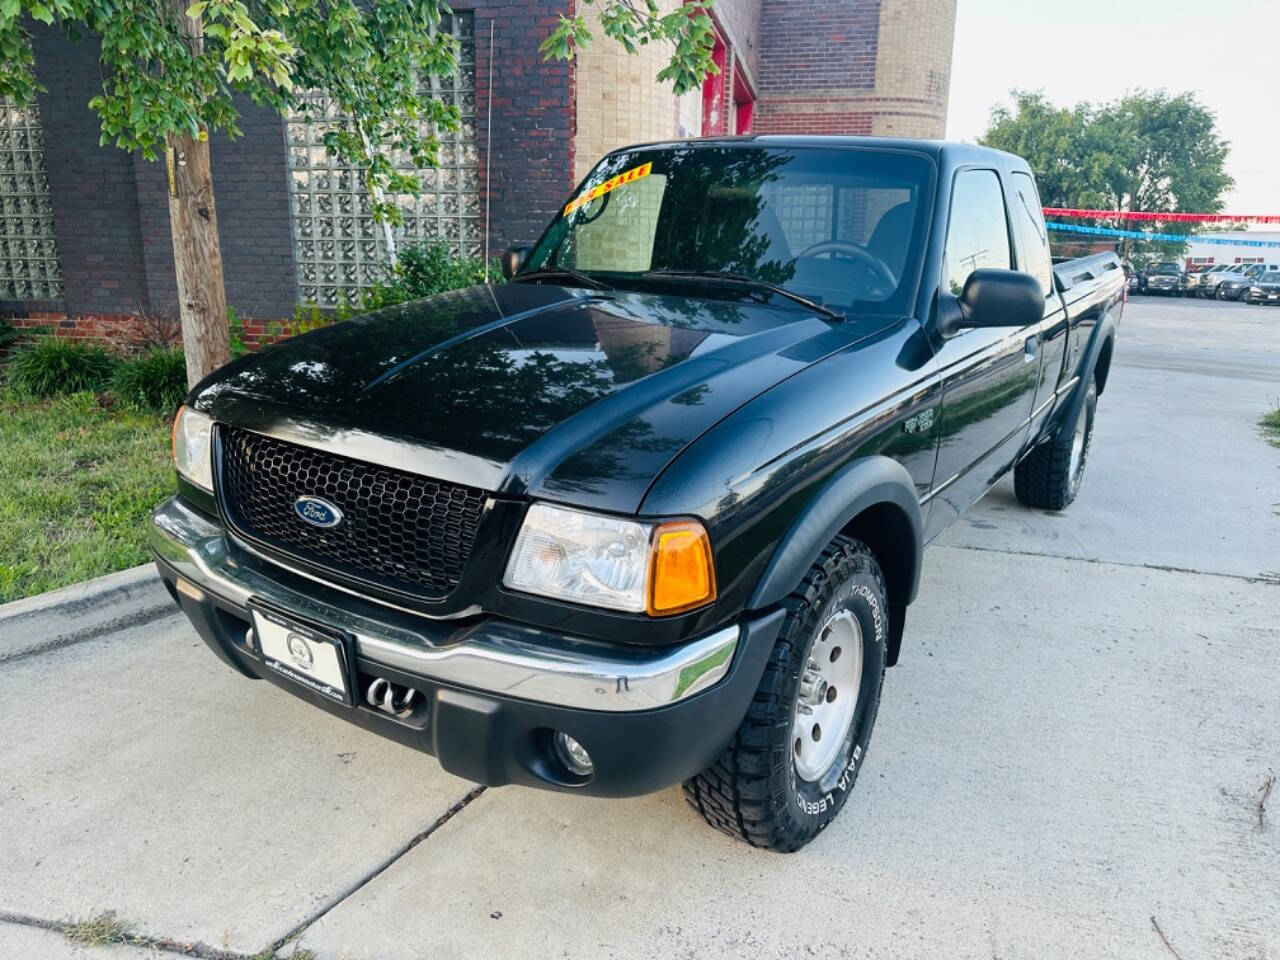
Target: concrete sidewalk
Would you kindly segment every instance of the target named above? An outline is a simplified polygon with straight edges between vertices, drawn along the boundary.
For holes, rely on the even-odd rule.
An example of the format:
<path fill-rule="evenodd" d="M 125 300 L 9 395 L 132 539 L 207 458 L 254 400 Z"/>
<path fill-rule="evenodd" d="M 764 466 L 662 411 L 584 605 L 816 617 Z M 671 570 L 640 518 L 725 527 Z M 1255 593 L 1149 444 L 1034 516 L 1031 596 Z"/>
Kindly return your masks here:
<path fill-rule="evenodd" d="M 242 956 L 310 949 L 320 958 L 581 957 L 1171 957 L 1151 917 L 1184 960 L 1280 956 L 1280 782 L 1260 827 L 1261 785 L 1280 770 L 1280 590 L 1280 452 L 1259 439 L 1255 424 L 1280 382 L 1280 325 L 1260 307 L 1139 300 L 1129 308 L 1081 499 L 1062 516 L 1025 511 L 999 488 L 928 553 L 920 600 L 910 611 L 902 664 L 890 672 L 869 756 L 849 808 L 812 846 L 789 858 L 752 850 L 706 828 L 674 789 L 635 801 L 595 801 L 510 787 L 484 791 L 442 773 L 431 759 L 381 740 L 221 666 L 175 612 L 0 661 L 0 957 Z M 39 925 L 65 925 L 106 911 L 126 922 L 140 946 L 86 949 Z M 1271 362 L 1272 382 L 1248 375 Z"/>

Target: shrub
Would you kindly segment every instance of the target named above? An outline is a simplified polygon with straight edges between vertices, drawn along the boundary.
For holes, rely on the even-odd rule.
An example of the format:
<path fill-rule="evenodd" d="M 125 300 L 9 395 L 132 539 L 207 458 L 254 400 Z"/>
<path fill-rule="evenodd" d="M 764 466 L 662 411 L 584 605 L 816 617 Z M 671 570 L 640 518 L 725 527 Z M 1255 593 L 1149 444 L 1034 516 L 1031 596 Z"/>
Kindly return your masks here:
<path fill-rule="evenodd" d="M 232 360 L 237 359 L 245 354 L 247 347 L 244 340 L 244 325 L 242 319 L 234 307 L 228 305 L 227 312 L 230 346 L 230 353 Z"/>
<path fill-rule="evenodd" d="M 343 302 L 333 312 L 326 312 L 312 302 L 311 304 L 296 306 L 292 320 L 286 322 L 284 330 L 289 336 L 295 336 L 310 332 L 350 318 L 355 312 Z"/>
<path fill-rule="evenodd" d="M 182 336 L 181 319 L 175 311 L 153 310 L 138 310 L 131 314 L 131 345 L 134 349 L 143 350 L 155 347 L 174 347 L 180 344 Z"/>
<path fill-rule="evenodd" d="M 41 397 L 85 391 L 98 391 L 107 385 L 118 363 L 117 358 L 100 345 L 47 336 L 17 350 L 12 357 L 9 370 L 10 380 L 17 388 L 35 396 Z"/>
<path fill-rule="evenodd" d="M 6 318 L 0 317 L 0 356 L 3 356 L 15 342 L 18 338 L 19 334 L 10 321 Z"/>
<path fill-rule="evenodd" d="M 363 309 L 375 309 L 425 297 L 438 293 L 462 288 L 484 282 L 485 266 L 483 258 L 455 256 L 446 243 L 436 241 L 405 246 L 400 250 L 396 267 L 390 280 L 377 284 L 365 291 L 362 302 Z M 501 279 L 501 269 L 491 266 L 489 274 L 491 280 Z"/>
<path fill-rule="evenodd" d="M 184 354 L 180 348 L 166 347 L 156 347 L 122 363 L 116 371 L 112 381 L 112 390 L 121 402 L 135 409 L 167 413 L 173 412 L 182 402 L 188 391 Z"/>
<path fill-rule="evenodd" d="M 365 289 L 355 304 L 343 300 L 335 308 L 323 308 L 311 302 L 297 306 L 292 317 L 270 323 L 267 327 L 268 336 L 258 336 L 253 348 L 268 346 L 272 338 L 282 336 L 293 337 L 344 321 L 358 314 L 481 283 L 486 279 L 483 258 L 455 256 L 446 242 L 435 241 L 404 246 L 399 250 L 398 262 L 388 279 Z M 234 308 L 227 307 L 232 359 L 240 357 L 249 349 L 243 320 Z M 490 264 L 489 276 L 490 282 L 502 282 L 501 268 L 497 260 Z"/>

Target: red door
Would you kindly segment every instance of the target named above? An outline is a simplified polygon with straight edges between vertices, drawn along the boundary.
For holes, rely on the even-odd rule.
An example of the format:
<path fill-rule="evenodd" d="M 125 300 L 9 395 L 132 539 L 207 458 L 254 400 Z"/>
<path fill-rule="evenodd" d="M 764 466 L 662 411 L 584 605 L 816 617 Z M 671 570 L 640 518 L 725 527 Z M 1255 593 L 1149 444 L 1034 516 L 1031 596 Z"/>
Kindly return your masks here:
<path fill-rule="evenodd" d="M 752 132 L 754 108 L 756 98 L 746 81 L 741 70 L 734 69 L 733 94 L 735 105 L 735 134 L 744 135 Z"/>

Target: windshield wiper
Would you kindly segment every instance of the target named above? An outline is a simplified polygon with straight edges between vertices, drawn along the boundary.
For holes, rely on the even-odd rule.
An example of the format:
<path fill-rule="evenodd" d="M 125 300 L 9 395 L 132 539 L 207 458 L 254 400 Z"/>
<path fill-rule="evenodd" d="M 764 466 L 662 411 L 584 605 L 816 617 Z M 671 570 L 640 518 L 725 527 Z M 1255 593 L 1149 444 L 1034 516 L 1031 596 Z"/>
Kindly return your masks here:
<path fill-rule="evenodd" d="M 685 279 L 708 280 L 752 287 L 757 290 L 775 294 L 805 307 L 829 319 L 837 321 L 845 321 L 847 317 L 808 298 L 775 284 L 750 276 L 733 272 L 712 270 L 702 271 L 658 270 L 646 272 L 643 276 L 670 279 Z"/>
<path fill-rule="evenodd" d="M 536 282 L 540 280 L 558 277 L 571 279 L 580 285 L 599 290 L 610 290 L 614 289 L 611 285 L 604 281 L 574 269 L 560 266 L 547 266 L 525 273 L 519 273 L 512 277 L 510 282 Z"/>

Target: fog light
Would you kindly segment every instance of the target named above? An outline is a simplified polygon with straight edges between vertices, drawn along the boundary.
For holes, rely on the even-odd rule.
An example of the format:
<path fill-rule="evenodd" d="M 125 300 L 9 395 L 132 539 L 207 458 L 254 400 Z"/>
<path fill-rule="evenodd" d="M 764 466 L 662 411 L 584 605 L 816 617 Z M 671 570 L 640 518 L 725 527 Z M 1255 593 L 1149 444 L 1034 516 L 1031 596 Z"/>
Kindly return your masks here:
<path fill-rule="evenodd" d="M 594 765 L 587 750 L 576 740 L 562 731 L 558 731 L 554 736 L 553 741 L 555 751 L 560 762 L 573 774 L 579 776 L 589 776 L 593 771 Z"/>

